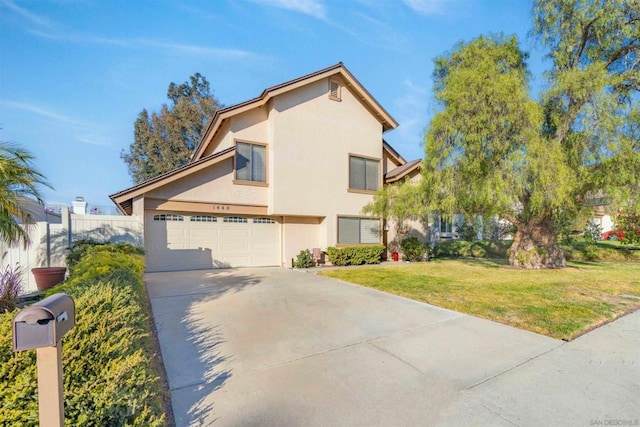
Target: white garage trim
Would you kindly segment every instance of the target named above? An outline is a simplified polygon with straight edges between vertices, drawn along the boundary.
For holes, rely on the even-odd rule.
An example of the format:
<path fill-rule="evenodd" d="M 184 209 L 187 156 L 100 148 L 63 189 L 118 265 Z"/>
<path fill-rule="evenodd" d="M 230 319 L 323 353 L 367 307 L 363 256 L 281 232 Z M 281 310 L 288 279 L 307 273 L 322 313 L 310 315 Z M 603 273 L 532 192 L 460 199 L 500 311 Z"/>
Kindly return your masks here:
<path fill-rule="evenodd" d="M 228 267 L 279 266 L 281 254 L 281 226 L 278 220 L 273 218 L 237 215 L 207 215 L 200 213 L 186 213 L 147 211 L 145 215 L 145 233 L 146 267 L 147 272 L 221 268 Z"/>

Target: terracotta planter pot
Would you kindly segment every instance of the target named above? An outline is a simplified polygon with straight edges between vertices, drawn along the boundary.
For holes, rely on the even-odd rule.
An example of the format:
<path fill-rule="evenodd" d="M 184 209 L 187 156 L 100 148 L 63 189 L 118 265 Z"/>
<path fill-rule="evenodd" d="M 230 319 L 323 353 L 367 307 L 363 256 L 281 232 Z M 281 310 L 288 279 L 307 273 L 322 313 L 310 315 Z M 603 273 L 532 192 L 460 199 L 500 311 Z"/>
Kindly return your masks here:
<path fill-rule="evenodd" d="M 66 271 L 66 267 L 43 267 L 39 268 L 32 268 L 31 271 L 35 277 L 37 288 L 41 291 L 46 290 L 54 286 L 63 282 L 65 277 Z"/>

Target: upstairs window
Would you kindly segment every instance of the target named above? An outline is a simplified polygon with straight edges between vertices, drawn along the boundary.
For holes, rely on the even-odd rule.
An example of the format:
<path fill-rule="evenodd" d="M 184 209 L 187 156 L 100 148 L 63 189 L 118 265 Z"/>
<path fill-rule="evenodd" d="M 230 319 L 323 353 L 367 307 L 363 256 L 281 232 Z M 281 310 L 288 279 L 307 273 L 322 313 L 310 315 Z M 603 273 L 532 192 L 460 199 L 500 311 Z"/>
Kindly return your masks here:
<path fill-rule="evenodd" d="M 266 146 L 262 145 L 239 142 L 236 145 L 236 156 L 235 160 L 236 174 L 236 180 L 243 181 L 266 183 Z"/>
<path fill-rule="evenodd" d="M 380 173 L 380 161 L 356 156 L 349 156 L 349 188 L 353 190 L 370 191 L 377 191 L 379 187 Z"/>

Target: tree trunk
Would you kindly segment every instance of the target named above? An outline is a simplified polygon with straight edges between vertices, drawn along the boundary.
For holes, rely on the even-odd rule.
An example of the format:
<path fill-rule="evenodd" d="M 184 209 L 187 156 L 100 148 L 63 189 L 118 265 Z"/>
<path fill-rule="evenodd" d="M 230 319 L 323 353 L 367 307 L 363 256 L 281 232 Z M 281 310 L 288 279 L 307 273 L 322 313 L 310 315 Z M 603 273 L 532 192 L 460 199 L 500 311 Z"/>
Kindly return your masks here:
<path fill-rule="evenodd" d="M 566 267 L 566 260 L 564 254 L 557 241 L 557 236 L 550 217 L 546 217 L 541 222 L 535 221 L 525 224 L 518 224 L 516 234 L 510 250 L 509 261 L 512 266 L 530 269 L 535 269 L 558 268 Z"/>

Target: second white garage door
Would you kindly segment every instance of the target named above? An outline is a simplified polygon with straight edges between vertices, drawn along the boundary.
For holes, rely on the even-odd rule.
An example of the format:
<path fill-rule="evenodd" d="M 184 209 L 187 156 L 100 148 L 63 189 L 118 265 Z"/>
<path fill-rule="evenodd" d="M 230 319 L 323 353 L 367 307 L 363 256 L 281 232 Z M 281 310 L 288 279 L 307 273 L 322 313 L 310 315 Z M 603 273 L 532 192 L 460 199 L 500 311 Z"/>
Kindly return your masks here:
<path fill-rule="evenodd" d="M 278 266 L 280 255 L 280 224 L 272 218 L 239 216 L 220 216 L 195 214 L 147 212 L 145 216 L 145 232 L 146 270 L 150 272 L 252 266 Z"/>

